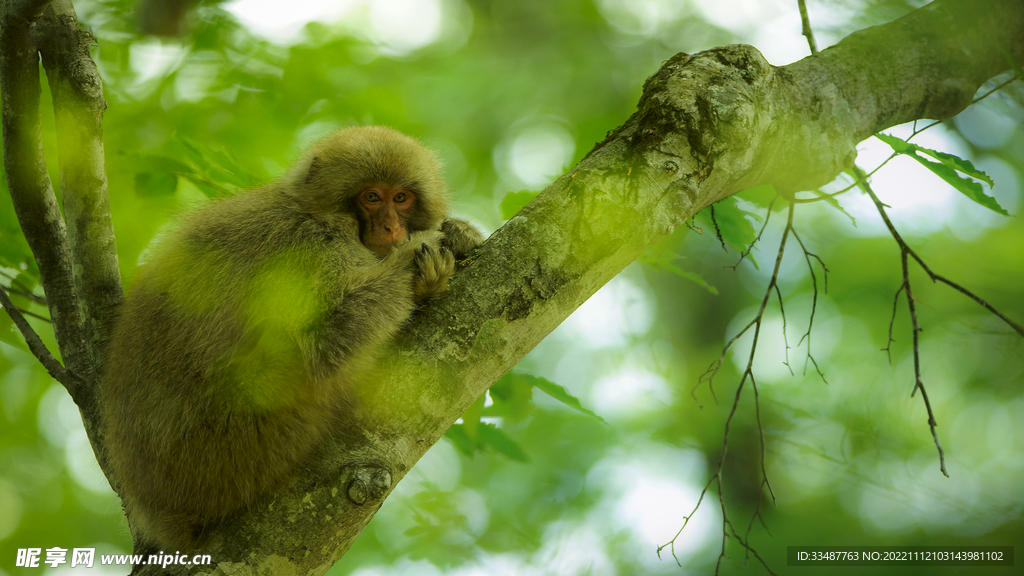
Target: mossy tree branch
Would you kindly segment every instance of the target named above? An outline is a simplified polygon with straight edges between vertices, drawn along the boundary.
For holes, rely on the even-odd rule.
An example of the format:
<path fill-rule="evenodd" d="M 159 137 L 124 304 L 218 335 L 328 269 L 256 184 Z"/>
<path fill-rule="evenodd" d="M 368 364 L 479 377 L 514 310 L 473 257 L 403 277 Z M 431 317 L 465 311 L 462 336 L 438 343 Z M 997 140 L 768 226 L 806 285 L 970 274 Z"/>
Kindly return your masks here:
<path fill-rule="evenodd" d="M 96 43 L 91 33 L 80 28 L 71 0 L 53 0 L 33 29 L 33 35 L 39 48 L 53 100 L 58 138 L 58 155 L 60 170 L 60 185 L 79 302 L 82 313 L 84 334 L 92 363 L 98 365 L 102 362 L 97 349 L 117 308 L 124 299 L 110 214 L 102 137 L 102 117 L 106 107 L 99 73 L 89 53 L 89 47 Z"/>
<path fill-rule="evenodd" d="M 39 56 L 30 30 L 48 5 L 48 1 L 26 1 L 0 3 L 0 86 L 2 90 L 2 110 L 4 165 L 14 207 L 20 226 L 37 261 L 54 329 L 66 367 L 80 378 L 62 382 L 78 405 L 87 405 L 92 402 L 88 384 L 94 381 L 95 370 L 90 360 L 79 309 L 70 252 L 64 220 L 46 169 L 40 130 L 40 101 Z"/>
<path fill-rule="evenodd" d="M 2 92 L 4 166 L 15 212 L 38 266 L 54 332 L 64 363 L 63 367 L 47 352 L 26 322 L 17 323 L 33 351 L 54 378 L 63 384 L 82 412 L 84 425 L 101 467 L 108 476 L 105 455 L 98 433 L 99 415 L 95 393 L 101 361 L 97 347 L 123 298 L 107 196 L 101 125 L 104 104 L 100 78 L 88 51 L 92 36 L 80 29 L 71 0 L 6 2 L 0 6 L 0 85 Z M 40 50 L 50 83 L 59 138 L 59 157 L 64 215 L 47 172 L 40 131 Z"/>

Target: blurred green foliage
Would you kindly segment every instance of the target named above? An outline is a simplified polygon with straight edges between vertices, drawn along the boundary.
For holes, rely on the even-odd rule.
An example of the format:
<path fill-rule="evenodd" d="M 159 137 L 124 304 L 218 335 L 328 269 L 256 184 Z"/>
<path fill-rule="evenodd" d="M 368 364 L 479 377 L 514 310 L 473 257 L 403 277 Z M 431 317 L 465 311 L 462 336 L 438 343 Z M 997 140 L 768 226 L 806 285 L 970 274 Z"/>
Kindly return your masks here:
<path fill-rule="evenodd" d="M 135 265 L 162 228 L 189 207 L 274 178 L 315 138 L 343 125 L 379 122 L 410 133 L 441 152 L 459 213 L 492 231 L 524 204 L 543 182 L 561 174 L 632 112 L 645 78 L 672 54 L 733 42 L 753 43 L 778 65 L 805 55 L 795 5 L 611 0 L 439 0 L 402 5 L 436 7 L 441 19 L 436 38 L 411 50 L 373 15 L 380 0 L 356 3 L 342 22 L 312 22 L 289 41 L 269 41 L 241 25 L 225 4 L 203 4 L 192 17 L 190 34 L 174 41 L 141 37 L 125 0 L 81 0 L 75 7 L 99 40 L 94 52 L 109 103 L 104 128 L 110 195 L 122 271 L 129 290 Z M 710 389 L 695 383 L 729 338 L 754 316 L 771 272 L 751 263 L 773 261 L 784 218 L 773 217 L 747 262 L 731 269 L 762 225 L 773 191 L 760 188 L 721 203 L 671 235 L 597 294 L 504 379 L 417 465 L 331 574 L 705 574 L 716 561 L 721 535 L 721 512 L 712 492 L 676 544 L 684 568 L 655 556 L 655 546 L 671 539 L 692 509 L 722 450 L 723 427 L 750 344 L 741 338 Z M 803 240 L 828 266 L 827 294 L 819 267 L 815 328 L 805 339 L 813 278 L 797 246 L 789 246 L 779 283 L 786 310 L 785 339 L 777 304 L 769 306 L 755 364 L 768 472 L 778 503 L 761 502 L 768 533 L 755 522 L 751 542 L 776 572 L 786 573 L 786 545 L 1024 544 L 1024 342 L 965 297 L 912 272 L 921 323 L 923 376 L 936 412 L 951 479 L 942 478 L 920 399 L 908 397 L 914 380 L 906 303 L 897 306 L 890 366 L 884 352 L 900 274 L 899 251 L 860 192 L 851 190 L 830 201 L 798 206 L 795 224 Z M 29 355 L 6 315 L 0 317 L 0 573 L 13 574 L 16 548 L 58 546 L 128 551 L 130 540 L 116 500 L 95 467 L 75 406 Z M 1024 320 L 1024 226 L 1019 218 L 1002 218 L 967 200 L 915 163 L 892 161 L 873 180 L 902 234 L 936 271 L 966 286 L 1018 321 Z M 996 181 L 990 193 L 1010 214 L 1021 215 L 1024 138 L 1020 81 L 913 142 L 968 159 Z M 758 503 L 760 451 L 751 390 L 746 390 L 731 430 L 723 496 L 741 533 Z M 20 290 L 18 304 L 45 318 L 36 271 L 6 195 L 0 195 L 0 282 Z M 822 47 L 864 26 L 889 21 L 910 9 L 906 2 L 850 1 L 809 6 Z M 723 574 L 762 574 L 732 541 Z M 848 569 L 849 574 L 956 574 L 959 568 Z M 58 183 L 52 112 L 43 114 L 50 172 Z M 860 165 L 870 171 L 886 156 L 865 142 Z M 809 348 L 829 382 L 804 368 Z M 33 324 L 55 351 L 48 324 L 34 317 Z M 800 574 L 831 574 L 833 570 L 801 568 Z M 985 574 L 1011 574 L 1013 569 L 987 568 Z"/>

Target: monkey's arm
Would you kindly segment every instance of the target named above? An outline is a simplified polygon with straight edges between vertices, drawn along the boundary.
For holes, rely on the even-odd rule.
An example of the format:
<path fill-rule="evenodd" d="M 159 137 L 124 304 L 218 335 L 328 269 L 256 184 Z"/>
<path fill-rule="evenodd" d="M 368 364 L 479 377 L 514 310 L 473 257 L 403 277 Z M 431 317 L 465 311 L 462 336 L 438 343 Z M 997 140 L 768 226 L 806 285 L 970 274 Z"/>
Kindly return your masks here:
<path fill-rule="evenodd" d="M 441 245 L 447 248 L 455 255 L 456 259 L 463 259 L 474 249 L 478 247 L 484 240 L 484 235 L 471 224 L 464 220 L 453 218 L 448 218 L 441 224 L 441 231 L 444 236 Z"/>
<path fill-rule="evenodd" d="M 349 359 L 356 357 L 375 357 L 373 350 L 389 341 L 414 311 L 418 304 L 446 288 L 448 279 L 454 270 L 454 260 L 451 253 L 440 245 L 441 233 L 424 231 L 411 234 L 409 241 L 393 251 L 389 256 L 373 264 L 336 274 L 345 279 L 334 295 L 328 297 L 331 303 L 326 309 L 325 317 L 313 331 L 306 347 L 315 371 L 320 374 L 329 373 L 347 364 Z"/>

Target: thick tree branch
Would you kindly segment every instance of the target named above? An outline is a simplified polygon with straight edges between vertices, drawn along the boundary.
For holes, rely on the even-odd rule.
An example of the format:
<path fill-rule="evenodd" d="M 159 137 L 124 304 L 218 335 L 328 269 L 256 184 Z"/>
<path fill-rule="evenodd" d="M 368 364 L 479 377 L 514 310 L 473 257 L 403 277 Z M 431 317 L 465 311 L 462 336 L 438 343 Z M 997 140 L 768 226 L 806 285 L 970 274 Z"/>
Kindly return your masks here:
<path fill-rule="evenodd" d="M 114 234 L 110 215 L 102 140 L 102 116 L 106 107 L 99 73 L 89 53 L 89 47 L 96 42 L 90 33 L 80 28 L 71 0 L 53 0 L 32 32 L 40 49 L 54 104 L 57 131 L 61 189 L 86 344 L 89 348 L 92 364 L 99 366 L 101 361 L 97 349 L 116 310 L 123 298 Z"/>
<path fill-rule="evenodd" d="M 39 57 L 29 31 L 33 22 L 38 19 L 49 2 L 41 1 L 0 3 L 0 86 L 2 90 L 2 110 L 4 165 L 15 211 L 22 229 L 37 261 L 55 333 L 67 368 L 79 376 L 74 382 L 91 381 L 94 373 L 83 334 L 64 222 L 45 165 L 40 134 L 40 110 Z M 79 406 L 91 404 L 93 398 L 80 386 L 69 386 L 68 391 Z"/>

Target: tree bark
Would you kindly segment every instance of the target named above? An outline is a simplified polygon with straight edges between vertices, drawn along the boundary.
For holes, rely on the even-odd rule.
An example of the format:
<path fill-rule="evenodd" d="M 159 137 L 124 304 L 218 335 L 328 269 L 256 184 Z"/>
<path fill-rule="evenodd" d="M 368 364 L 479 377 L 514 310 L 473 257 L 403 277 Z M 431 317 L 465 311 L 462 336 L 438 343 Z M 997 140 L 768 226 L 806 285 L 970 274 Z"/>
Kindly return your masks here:
<path fill-rule="evenodd" d="M 92 402 L 92 394 L 87 382 L 95 382 L 95 368 L 91 361 L 83 329 L 65 224 L 46 168 L 40 132 L 40 101 L 39 56 L 30 30 L 47 6 L 49 0 L 23 0 L 0 3 L 0 85 L 2 89 L 2 109 L 4 166 L 15 211 L 21 228 L 35 257 L 46 294 L 50 316 L 65 366 L 78 377 L 62 382 L 78 405 L 86 405 Z"/>
<path fill-rule="evenodd" d="M 80 308 L 83 316 L 83 330 L 92 365 L 99 366 L 102 362 L 98 348 L 123 297 L 114 235 L 109 207 L 102 138 L 102 117 L 106 107 L 99 73 L 89 53 L 90 46 L 96 43 L 90 32 L 80 29 L 76 14 L 70 0 L 53 0 L 32 31 L 39 47 L 53 100 L 57 131 L 61 190 Z"/>
<path fill-rule="evenodd" d="M 66 370 L 61 370 L 40 341 L 32 349 L 55 378 L 64 385 L 82 413 L 84 427 L 102 470 L 114 486 L 98 431 L 100 415 L 95 394 L 101 362 L 98 348 L 123 297 L 107 194 L 101 124 L 104 107 L 101 79 L 87 49 L 93 41 L 91 34 L 81 30 L 70 0 L 7 2 L 0 9 L 0 83 L 2 90 L 4 163 L 16 215 L 38 265 L 53 327 Z M 64 212 L 63 216 L 46 169 L 40 131 L 40 52 L 47 72 L 55 108 Z M 39 340 L 26 332 L 27 341 Z"/>

